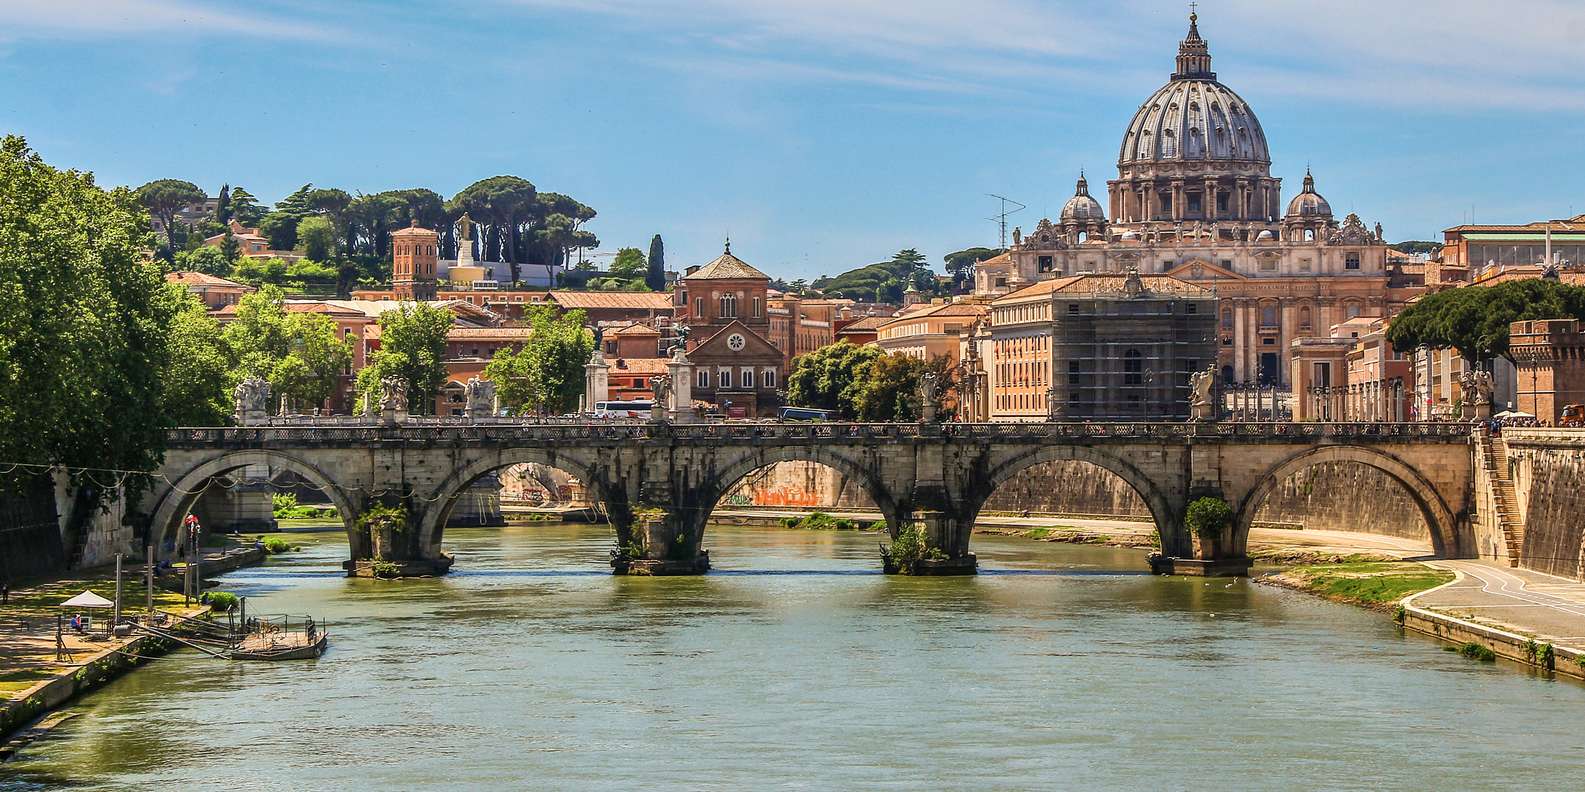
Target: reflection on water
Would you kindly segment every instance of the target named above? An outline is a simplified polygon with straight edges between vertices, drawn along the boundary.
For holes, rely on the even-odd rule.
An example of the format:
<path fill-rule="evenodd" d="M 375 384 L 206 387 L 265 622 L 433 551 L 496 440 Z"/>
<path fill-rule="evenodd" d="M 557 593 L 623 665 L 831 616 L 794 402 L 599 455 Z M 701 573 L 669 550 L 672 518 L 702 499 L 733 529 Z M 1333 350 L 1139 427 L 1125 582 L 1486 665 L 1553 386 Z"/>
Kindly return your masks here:
<path fill-rule="evenodd" d="M 878 574 L 877 535 L 720 526 L 708 537 L 717 571 L 701 578 L 617 578 L 605 573 L 611 537 L 604 527 L 543 524 L 447 532 L 457 571 L 442 579 L 393 582 L 345 579 L 336 574 L 346 543 L 333 536 L 224 580 L 258 612 L 312 614 L 330 622 L 332 649 L 317 662 L 232 664 L 179 653 L 108 686 L 75 706 L 84 716 L 0 770 L 0 790 L 77 786 L 84 789 L 531 788 L 823 789 L 1194 788 L 1486 788 L 1497 783 L 1551 785 L 1578 776 L 1585 689 L 1449 656 L 1430 641 L 1400 636 L 1387 618 L 1244 582 L 1143 575 L 1143 552 L 976 536 L 982 576 L 912 580 Z"/>

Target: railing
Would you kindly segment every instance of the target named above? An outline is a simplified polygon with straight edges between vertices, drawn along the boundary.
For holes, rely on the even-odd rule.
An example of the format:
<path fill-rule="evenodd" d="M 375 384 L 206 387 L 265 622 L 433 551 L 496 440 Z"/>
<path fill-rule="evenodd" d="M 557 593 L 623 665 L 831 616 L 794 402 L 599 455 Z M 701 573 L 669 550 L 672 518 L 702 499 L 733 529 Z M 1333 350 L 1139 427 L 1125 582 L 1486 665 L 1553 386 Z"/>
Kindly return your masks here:
<path fill-rule="evenodd" d="M 1424 422 L 1380 423 L 1207 422 L 1075 422 L 1005 423 L 786 423 L 724 422 L 693 424 L 672 424 L 631 421 L 553 421 L 491 418 L 479 420 L 445 419 L 385 425 L 376 422 L 300 423 L 172 429 L 167 438 L 173 446 L 288 443 L 327 445 L 385 442 L 604 443 L 661 440 L 730 444 L 763 441 L 849 442 L 873 440 L 912 440 L 924 438 L 1021 442 L 1107 439 L 1284 438 L 1297 440 L 1335 438 L 1374 439 L 1468 438 L 1471 428 L 1465 424 Z"/>

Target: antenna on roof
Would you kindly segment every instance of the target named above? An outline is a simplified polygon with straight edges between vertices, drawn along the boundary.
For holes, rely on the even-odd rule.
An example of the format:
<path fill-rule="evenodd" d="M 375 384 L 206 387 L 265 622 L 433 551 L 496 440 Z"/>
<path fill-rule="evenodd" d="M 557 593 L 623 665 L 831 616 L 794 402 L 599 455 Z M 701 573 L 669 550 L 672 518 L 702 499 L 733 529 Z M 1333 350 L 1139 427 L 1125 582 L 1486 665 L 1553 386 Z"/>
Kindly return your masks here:
<path fill-rule="evenodd" d="M 1000 210 L 998 214 L 987 219 L 999 224 L 999 247 L 1007 248 L 1007 217 L 1028 207 L 1015 200 L 996 194 L 986 194 L 1000 201 Z M 1015 207 L 1009 210 L 1009 204 Z"/>

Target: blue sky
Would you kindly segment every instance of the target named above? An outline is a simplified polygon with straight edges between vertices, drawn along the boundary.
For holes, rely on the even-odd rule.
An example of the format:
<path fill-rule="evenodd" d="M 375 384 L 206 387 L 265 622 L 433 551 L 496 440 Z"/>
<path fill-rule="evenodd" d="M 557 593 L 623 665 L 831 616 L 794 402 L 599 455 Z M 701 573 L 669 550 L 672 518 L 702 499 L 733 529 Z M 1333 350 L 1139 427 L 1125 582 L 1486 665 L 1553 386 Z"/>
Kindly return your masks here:
<path fill-rule="evenodd" d="M 916 246 L 938 264 L 945 252 L 996 241 L 994 192 L 1028 203 L 1010 222 L 1027 228 L 1061 208 L 1081 167 L 1099 194 L 1112 174 L 1121 133 L 1140 102 L 1166 80 L 1186 24 L 1185 3 L 1123 0 L 1108 3 L 992 0 L 477 0 L 464 3 L 387 1 L 0 0 L 0 131 L 23 134 L 51 163 L 95 171 L 102 184 L 138 184 L 162 176 L 188 179 L 213 191 L 230 181 L 272 202 L 306 182 L 364 192 L 423 185 L 448 197 L 476 179 L 509 172 L 584 201 L 600 211 L 592 226 L 608 252 L 663 234 L 672 268 L 709 261 L 729 233 L 736 253 L 770 273 L 791 278 L 831 274 Z M 1205 0 L 1198 10 L 1221 79 L 1250 102 L 1263 122 L 1287 196 L 1296 191 L 1307 162 L 1334 209 L 1384 223 L 1389 239 L 1440 238 L 1440 229 L 1466 221 L 1515 222 L 1584 212 L 1585 130 L 1585 2 L 1401 1 Z"/>

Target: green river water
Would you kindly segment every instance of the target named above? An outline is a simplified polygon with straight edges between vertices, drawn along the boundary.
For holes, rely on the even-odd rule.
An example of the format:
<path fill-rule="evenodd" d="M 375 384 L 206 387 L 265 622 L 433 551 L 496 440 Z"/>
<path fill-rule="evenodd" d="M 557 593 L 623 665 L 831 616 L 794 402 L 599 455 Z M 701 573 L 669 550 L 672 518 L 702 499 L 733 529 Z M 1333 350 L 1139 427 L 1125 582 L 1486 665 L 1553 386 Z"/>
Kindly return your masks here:
<path fill-rule="evenodd" d="M 982 574 L 974 578 L 912 579 L 880 575 L 874 534 L 715 526 L 708 540 L 717 570 L 702 578 L 624 579 L 607 574 L 608 528 L 533 523 L 502 529 L 447 530 L 456 571 L 441 579 L 388 582 L 342 578 L 345 542 L 328 535 L 301 552 L 222 578 L 255 612 L 313 614 L 331 625 L 332 647 L 319 661 L 246 665 L 175 653 L 72 704 L 80 716 L 0 769 L 0 789 L 228 790 L 409 789 L 1413 789 L 1578 788 L 1585 780 L 1585 686 L 1450 655 L 1431 640 L 1400 634 L 1388 617 L 1246 582 L 1148 576 L 1140 552 L 976 536 Z"/>

